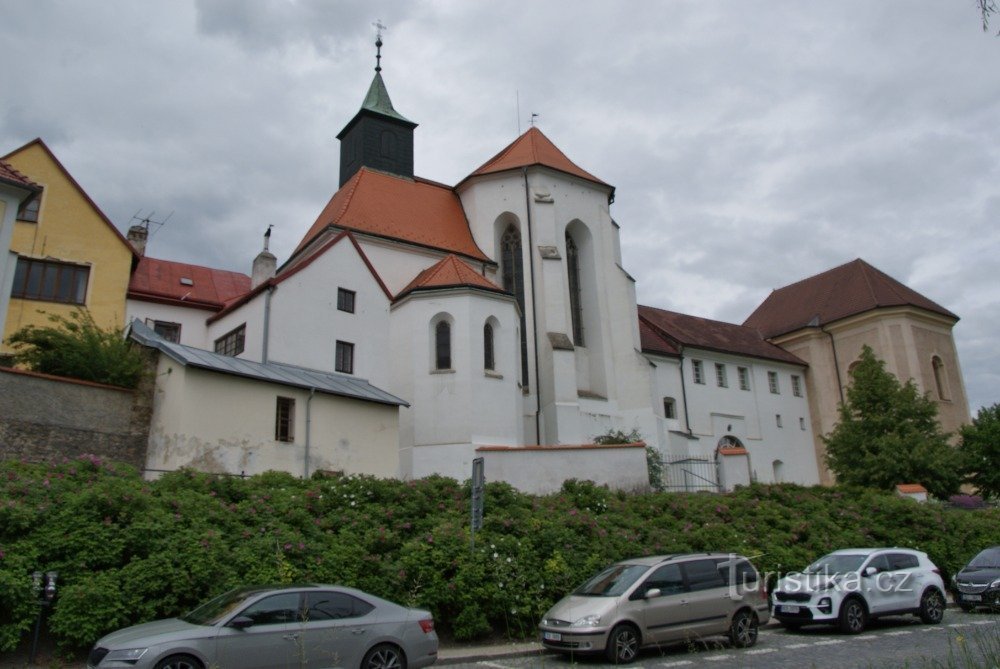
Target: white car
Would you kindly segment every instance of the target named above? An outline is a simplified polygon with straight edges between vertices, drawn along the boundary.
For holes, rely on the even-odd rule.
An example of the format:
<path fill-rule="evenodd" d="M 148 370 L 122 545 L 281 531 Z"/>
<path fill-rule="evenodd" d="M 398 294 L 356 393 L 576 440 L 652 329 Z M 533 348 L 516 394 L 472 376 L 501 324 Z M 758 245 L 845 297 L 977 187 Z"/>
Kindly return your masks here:
<path fill-rule="evenodd" d="M 944 584 L 939 570 L 923 552 L 901 548 L 861 548 L 839 550 L 822 557 L 800 573 L 789 574 L 779 581 L 773 593 L 774 617 L 786 628 L 795 629 L 808 624 L 836 624 L 844 633 L 857 634 L 864 629 L 869 619 L 882 616 L 911 614 L 919 616 L 924 623 L 937 624 L 942 620 L 946 605 Z"/>

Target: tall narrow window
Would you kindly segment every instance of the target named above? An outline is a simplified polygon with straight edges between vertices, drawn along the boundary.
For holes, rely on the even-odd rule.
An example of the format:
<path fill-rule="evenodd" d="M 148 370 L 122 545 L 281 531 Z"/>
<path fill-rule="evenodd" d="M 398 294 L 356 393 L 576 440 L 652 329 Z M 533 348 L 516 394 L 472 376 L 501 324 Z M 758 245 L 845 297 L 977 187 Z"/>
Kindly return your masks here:
<path fill-rule="evenodd" d="M 798 397 L 802 397 L 801 382 L 801 378 L 797 375 L 792 375 L 791 377 L 792 391 L 794 396 Z"/>
<path fill-rule="evenodd" d="M 350 313 L 355 313 L 355 292 L 342 288 L 338 288 L 337 305 L 338 310 Z"/>
<path fill-rule="evenodd" d="M 336 347 L 335 371 L 348 374 L 353 374 L 354 344 L 337 340 Z"/>
<path fill-rule="evenodd" d="M 782 422 L 782 418 L 780 414 L 776 414 L 775 419 L 776 417 L 776 426 L 777 428 L 781 428 L 783 427 Z"/>
<path fill-rule="evenodd" d="M 568 232 L 565 237 L 570 305 L 574 345 L 583 347 L 585 343 L 584 337 L 579 262 L 577 246 Z"/>
<path fill-rule="evenodd" d="M 283 442 L 294 442 L 294 412 L 295 400 L 291 398 L 278 396 L 276 406 L 275 440 Z"/>
<path fill-rule="evenodd" d="M 951 398 L 947 393 L 947 389 L 946 376 L 943 361 L 939 356 L 932 357 L 932 365 L 938 398 L 942 400 L 948 400 Z"/>
<path fill-rule="evenodd" d="M 769 389 L 772 394 L 780 394 L 780 391 L 778 381 L 778 373 L 771 371 L 767 372 L 768 378 Z"/>
<path fill-rule="evenodd" d="M 704 377 L 703 364 L 701 360 L 692 360 L 692 371 L 693 379 L 694 383 L 699 384 L 704 384 L 705 382 Z"/>
<path fill-rule="evenodd" d="M 668 419 L 676 419 L 676 406 L 674 398 L 666 397 L 663 400 L 664 413 L 664 417 Z"/>
<path fill-rule="evenodd" d="M 523 280 L 523 264 L 520 232 L 517 227 L 511 224 L 507 228 L 502 236 L 500 244 L 501 266 L 503 285 L 504 290 L 512 294 L 515 298 L 519 307 L 520 315 L 521 349 L 521 384 L 527 384 L 528 375 L 527 335 L 524 285 Z"/>
<path fill-rule="evenodd" d="M 439 370 L 446 370 L 451 369 L 451 331 L 450 324 L 443 320 L 438 322 L 435 328 L 435 368 Z"/>
<path fill-rule="evenodd" d="M 719 387 L 728 387 L 728 383 L 726 367 L 725 365 L 720 363 L 716 363 L 715 365 L 717 385 Z"/>
<path fill-rule="evenodd" d="M 750 390 L 750 383 L 749 372 L 748 368 L 744 367 L 738 367 L 739 386 L 741 390 L 748 391 Z"/>
<path fill-rule="evenodd" d="M 495 370 L 494 347 L 494 334 L 492 325 L 489 323 L 484 324 L 484 369 L 492 371 Z"/>

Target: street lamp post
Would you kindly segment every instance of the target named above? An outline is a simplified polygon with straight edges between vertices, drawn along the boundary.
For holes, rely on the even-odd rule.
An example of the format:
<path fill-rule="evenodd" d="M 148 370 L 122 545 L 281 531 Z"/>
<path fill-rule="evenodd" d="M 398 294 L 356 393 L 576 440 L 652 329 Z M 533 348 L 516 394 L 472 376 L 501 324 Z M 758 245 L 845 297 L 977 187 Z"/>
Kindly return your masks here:
<path fill-rule="evenodd" d="M 49 571 L 43 574 L 40 570 L 32 573 L 33 592 L 39 607 L 28 663 L 33 666 L 35 660 L 40 629 L 45 609 L 51 605 L 56 593 L 56 582 L 59 574 L 54 571 Z"/>

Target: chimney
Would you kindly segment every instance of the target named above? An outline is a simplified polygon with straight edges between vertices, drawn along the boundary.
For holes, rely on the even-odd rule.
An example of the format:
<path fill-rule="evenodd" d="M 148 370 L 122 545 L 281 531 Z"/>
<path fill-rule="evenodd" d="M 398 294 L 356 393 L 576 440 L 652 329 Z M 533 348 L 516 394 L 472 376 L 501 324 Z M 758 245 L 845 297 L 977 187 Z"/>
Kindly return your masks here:
<path fill-rule="evenodd" d="M 251 287 L 255 288 L 276 275 L 277 258 L 273 254 L 269 252 L 269 242 L 272 226 L 269 225 L 267 230 L 264 235 L 264 248 L 253 261 L 251 283 Z"/>
<path fill-rule="evenodd" d="M 148 228 L 143 225 L 132 225 L 127 232 L 127 239 L 132 245 L 140 256 L 144 256 L 148 235 Z"/>

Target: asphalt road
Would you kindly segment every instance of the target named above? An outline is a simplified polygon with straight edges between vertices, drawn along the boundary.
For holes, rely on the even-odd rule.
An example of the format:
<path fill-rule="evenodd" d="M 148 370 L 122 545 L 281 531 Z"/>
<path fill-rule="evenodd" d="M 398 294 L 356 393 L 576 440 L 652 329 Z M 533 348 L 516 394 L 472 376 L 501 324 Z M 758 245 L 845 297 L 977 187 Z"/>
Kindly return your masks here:
<path fill-rule="evenodd" d="M 749 649 L 733 649 L 724 641 L 680 645 L 645 651 L 633 667 L 665 669 L 675 667 L 685 668 L 710 667 L 717 669 L 737 668 L 800 669 L 806 668 L 869 669 L 946 667 L 956 669 L 992 668 L 1000 658 L 1000 617 L 984 613 L 970 614 L 949 608 L 941 625 L 923 625 L 914 617 L 889 618 L 871 623 L 871 628 L 856 636 L 846 636 L 829 628 L 809 628 L 793 633 L 771 624 L 762 629 L 756 646 Z M 484 660 L 450 665 L 472 669 L 524 669 L 542 667 L 549 669 L 574 666 L 589 669 L 612 667 L 601 658 L 570 657 L 546 653 L 522 657 Z M 966 651 L 976 654 L 979 643 L 991 643 L 993 662 L 988 664 L 980 660 L 970 663 L 964 659 Z"/>

